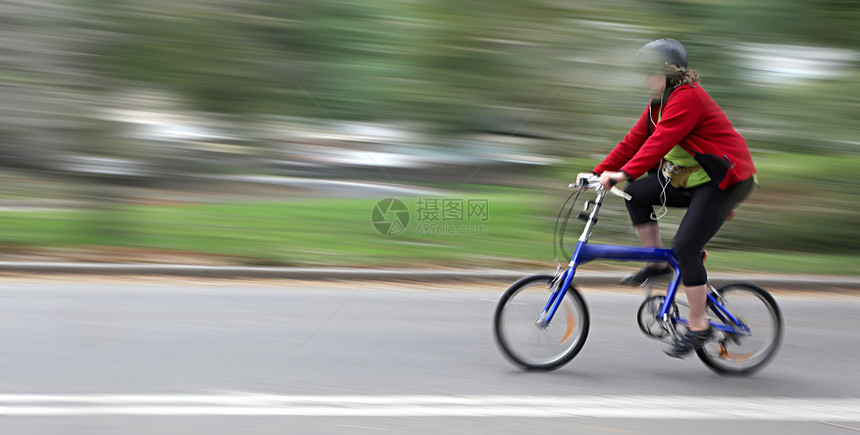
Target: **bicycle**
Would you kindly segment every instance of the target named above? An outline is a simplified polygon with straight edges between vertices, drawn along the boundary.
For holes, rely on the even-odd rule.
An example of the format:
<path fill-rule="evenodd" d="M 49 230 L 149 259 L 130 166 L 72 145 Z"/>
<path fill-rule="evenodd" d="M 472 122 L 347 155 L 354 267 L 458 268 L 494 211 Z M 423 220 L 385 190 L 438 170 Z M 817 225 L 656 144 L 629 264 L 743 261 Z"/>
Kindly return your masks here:
<path fill-rule="evenodd" d="M 592 260 L 605 259 L 628 261 L 666 261 L 674 270 L 665 295 L 651 295 L 651 282 L 645 283 L 646 293 L 637 313 L 637 325 L 646 336 L 670 343 L 682 337 L 688 323 L 679 309 L 685 305 L 675 299 L 681 279 L 677 260 L 671 249 L 595 244 L 588 243 L 604 198 L 609 192 L 630 199 L 629 195 L 615 187 L 608 191 L 601 189 L 597 176 L 569 185 L 577 188 L 562 206 L 555 224 L 554 249 L 560 247 L 564 258 L 571 257 L 566 269 L 558 265 L 555 275 L 534 275 L 517 280 L 503 294 L 496 308 L 494 319 L 494 332 L 496 341 L 503 354 L 516 365 L 526 370 L 555 370 L 570 362 L 581 350 L 588 335 L 590 323 L 587 304 L 573 282 L 577 267 Z M 736 282 L 716 288 L 708 284 L 707 316 L 716 333 L 695 353 L 708 368 L 722 375 L 751 375 L 764 367 L 777 355 L 782 339 L 782 315 L 774 298 L 763 288 L 750 283 Z M 565 251 L 563 235 L 580 193 L 593 188 L 597 198 L 585 202 L 584 210 L 577 215 L 587 223 L 571 255 Z M 559 223 L 569 202 L 569 208 L 559 231 Z"/>

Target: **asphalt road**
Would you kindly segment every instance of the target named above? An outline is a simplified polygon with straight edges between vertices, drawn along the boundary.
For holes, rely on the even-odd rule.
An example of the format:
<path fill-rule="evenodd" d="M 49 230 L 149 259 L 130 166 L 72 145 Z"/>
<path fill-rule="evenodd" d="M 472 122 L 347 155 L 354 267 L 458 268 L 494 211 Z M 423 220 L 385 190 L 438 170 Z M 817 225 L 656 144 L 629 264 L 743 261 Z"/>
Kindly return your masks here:
<path fill-rule="evenodd" d="M 404 285 L 367 282 L 351 284 L 278 281 L 194 281 L 174 279 L 57 279 L 0 281 L 0 433 L 54 434 L 417 433 L 533 433 L 538 432 L 639 434 L 682 430 L 703 433 L 850 433 L 860 431 L 860 377 L 856 374 L 860 355 L 860 297 L 841 294 L 777 293 L 787 327 L 781 353 L 771 365 L 752 378 L 722 378 L 694 358 L 680 362 L 663 356 L 661 345 L 638 332 L 634 317 L 642 295 L 616 289 L 583 289 L 592 314 L 591 334 L 581 354 L 566 367 L 551 373 L 525 373 L 512 366 L 496 350 L 491 333 L 491 316 L 502 289 L 487 285 Z"/>

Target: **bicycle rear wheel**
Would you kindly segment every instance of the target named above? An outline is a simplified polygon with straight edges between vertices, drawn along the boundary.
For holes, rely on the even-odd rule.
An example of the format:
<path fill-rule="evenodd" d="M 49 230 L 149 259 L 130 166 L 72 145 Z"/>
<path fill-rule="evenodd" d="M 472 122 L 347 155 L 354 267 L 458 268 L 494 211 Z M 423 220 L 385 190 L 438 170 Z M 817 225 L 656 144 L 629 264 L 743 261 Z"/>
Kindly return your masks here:
<path fill-rule="evenodd" d="M 539 318 L 552 293 L 552 289 L 547 288 L 553 277 L 546 275 L 536 275 L 519 280 L 506 290 L 497 306 L 494 321 L 494 329 L 496 341 L 505 356 L 521 368 L 528 370 L 554 370 L 564 365 L 577 355 L 584 345 L 589 329 L 589 315 L 584 300 L 573 285 L 569 287 L 550 325 L 543 327 L 539 325 Z"/>
<path fill-rule="evenodd" d="M 701 348 L 697 350 L 697 354 L 704 364 L 719 374 L 741 376 L 750 375 L 760 370 L 776 356 L 782 340 L 782 317 L 777 303 L 769 293 L 760 287 L 745 283 L 734 283 L 722 287 L 716 290 L 717 298 L 724 307 L 749 330 L 748 332 L 730 333 L 720 332 L 717 339 L 707 343 Z M 718 321 L 737 328 L 739 326 L 725 319 L 709 301 L 709 315 L 716 317 Z"/>

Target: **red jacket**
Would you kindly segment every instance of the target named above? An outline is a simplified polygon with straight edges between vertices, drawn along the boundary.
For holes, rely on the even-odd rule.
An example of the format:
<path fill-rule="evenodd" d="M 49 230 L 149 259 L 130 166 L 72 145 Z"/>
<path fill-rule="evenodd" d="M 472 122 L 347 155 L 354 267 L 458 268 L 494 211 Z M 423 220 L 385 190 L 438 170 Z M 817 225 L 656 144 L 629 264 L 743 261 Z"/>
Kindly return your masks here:
<path fill-rule="evenodd" d="M 647 138 L 648 114 L 647 108 L 631 130 L 594 171 L 599 174 L 605 171 L 623 171 L 635 180 L 657 165 L 668 152 L 678 144 L 698 159 L 708 154 L 713 159 L 720 158 L 728 169 L 725 177 L 718 186 L 722 189 L 749 178 L 756 172 L 750 152 L 743 137 L 735 130 L 722 110 L 705 91 L 701 86 L 682 85 L 676 89 L 663 104 L 662 116 L 656 126 L 651 125 L 651 136 Z M 659 108 L 655 108 L 653 115 L 656 119 Z M 709 171 L 712 178 L 717 178 Z"/>

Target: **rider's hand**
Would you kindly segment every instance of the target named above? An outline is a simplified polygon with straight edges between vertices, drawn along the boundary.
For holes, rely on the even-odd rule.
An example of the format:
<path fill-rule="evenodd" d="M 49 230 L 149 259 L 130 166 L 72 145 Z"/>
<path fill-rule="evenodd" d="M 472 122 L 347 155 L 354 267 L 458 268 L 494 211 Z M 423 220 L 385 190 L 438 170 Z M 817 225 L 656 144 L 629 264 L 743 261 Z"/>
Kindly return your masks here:
<path fill-rule="evenodd" d="M 623 172 L 618 172 L 606 171 L 601 174 L 600 179 L 600 183 L 604 190 L 609 191 L 613 185 L 623 182 L 627 179 L 627 175 Z M 614 180 L 614 183 L 610 182 Z"/>
<path fill-rule="evenodd" d="M 582 179 L 588 179 L 596 175 L 592 172 L 583 172 L 578 174 L 577 174 L 576 178 L 575 183 L 578 184 L 580 183 Z M 587 190 L 587 185 L 586 188 Z"/>

